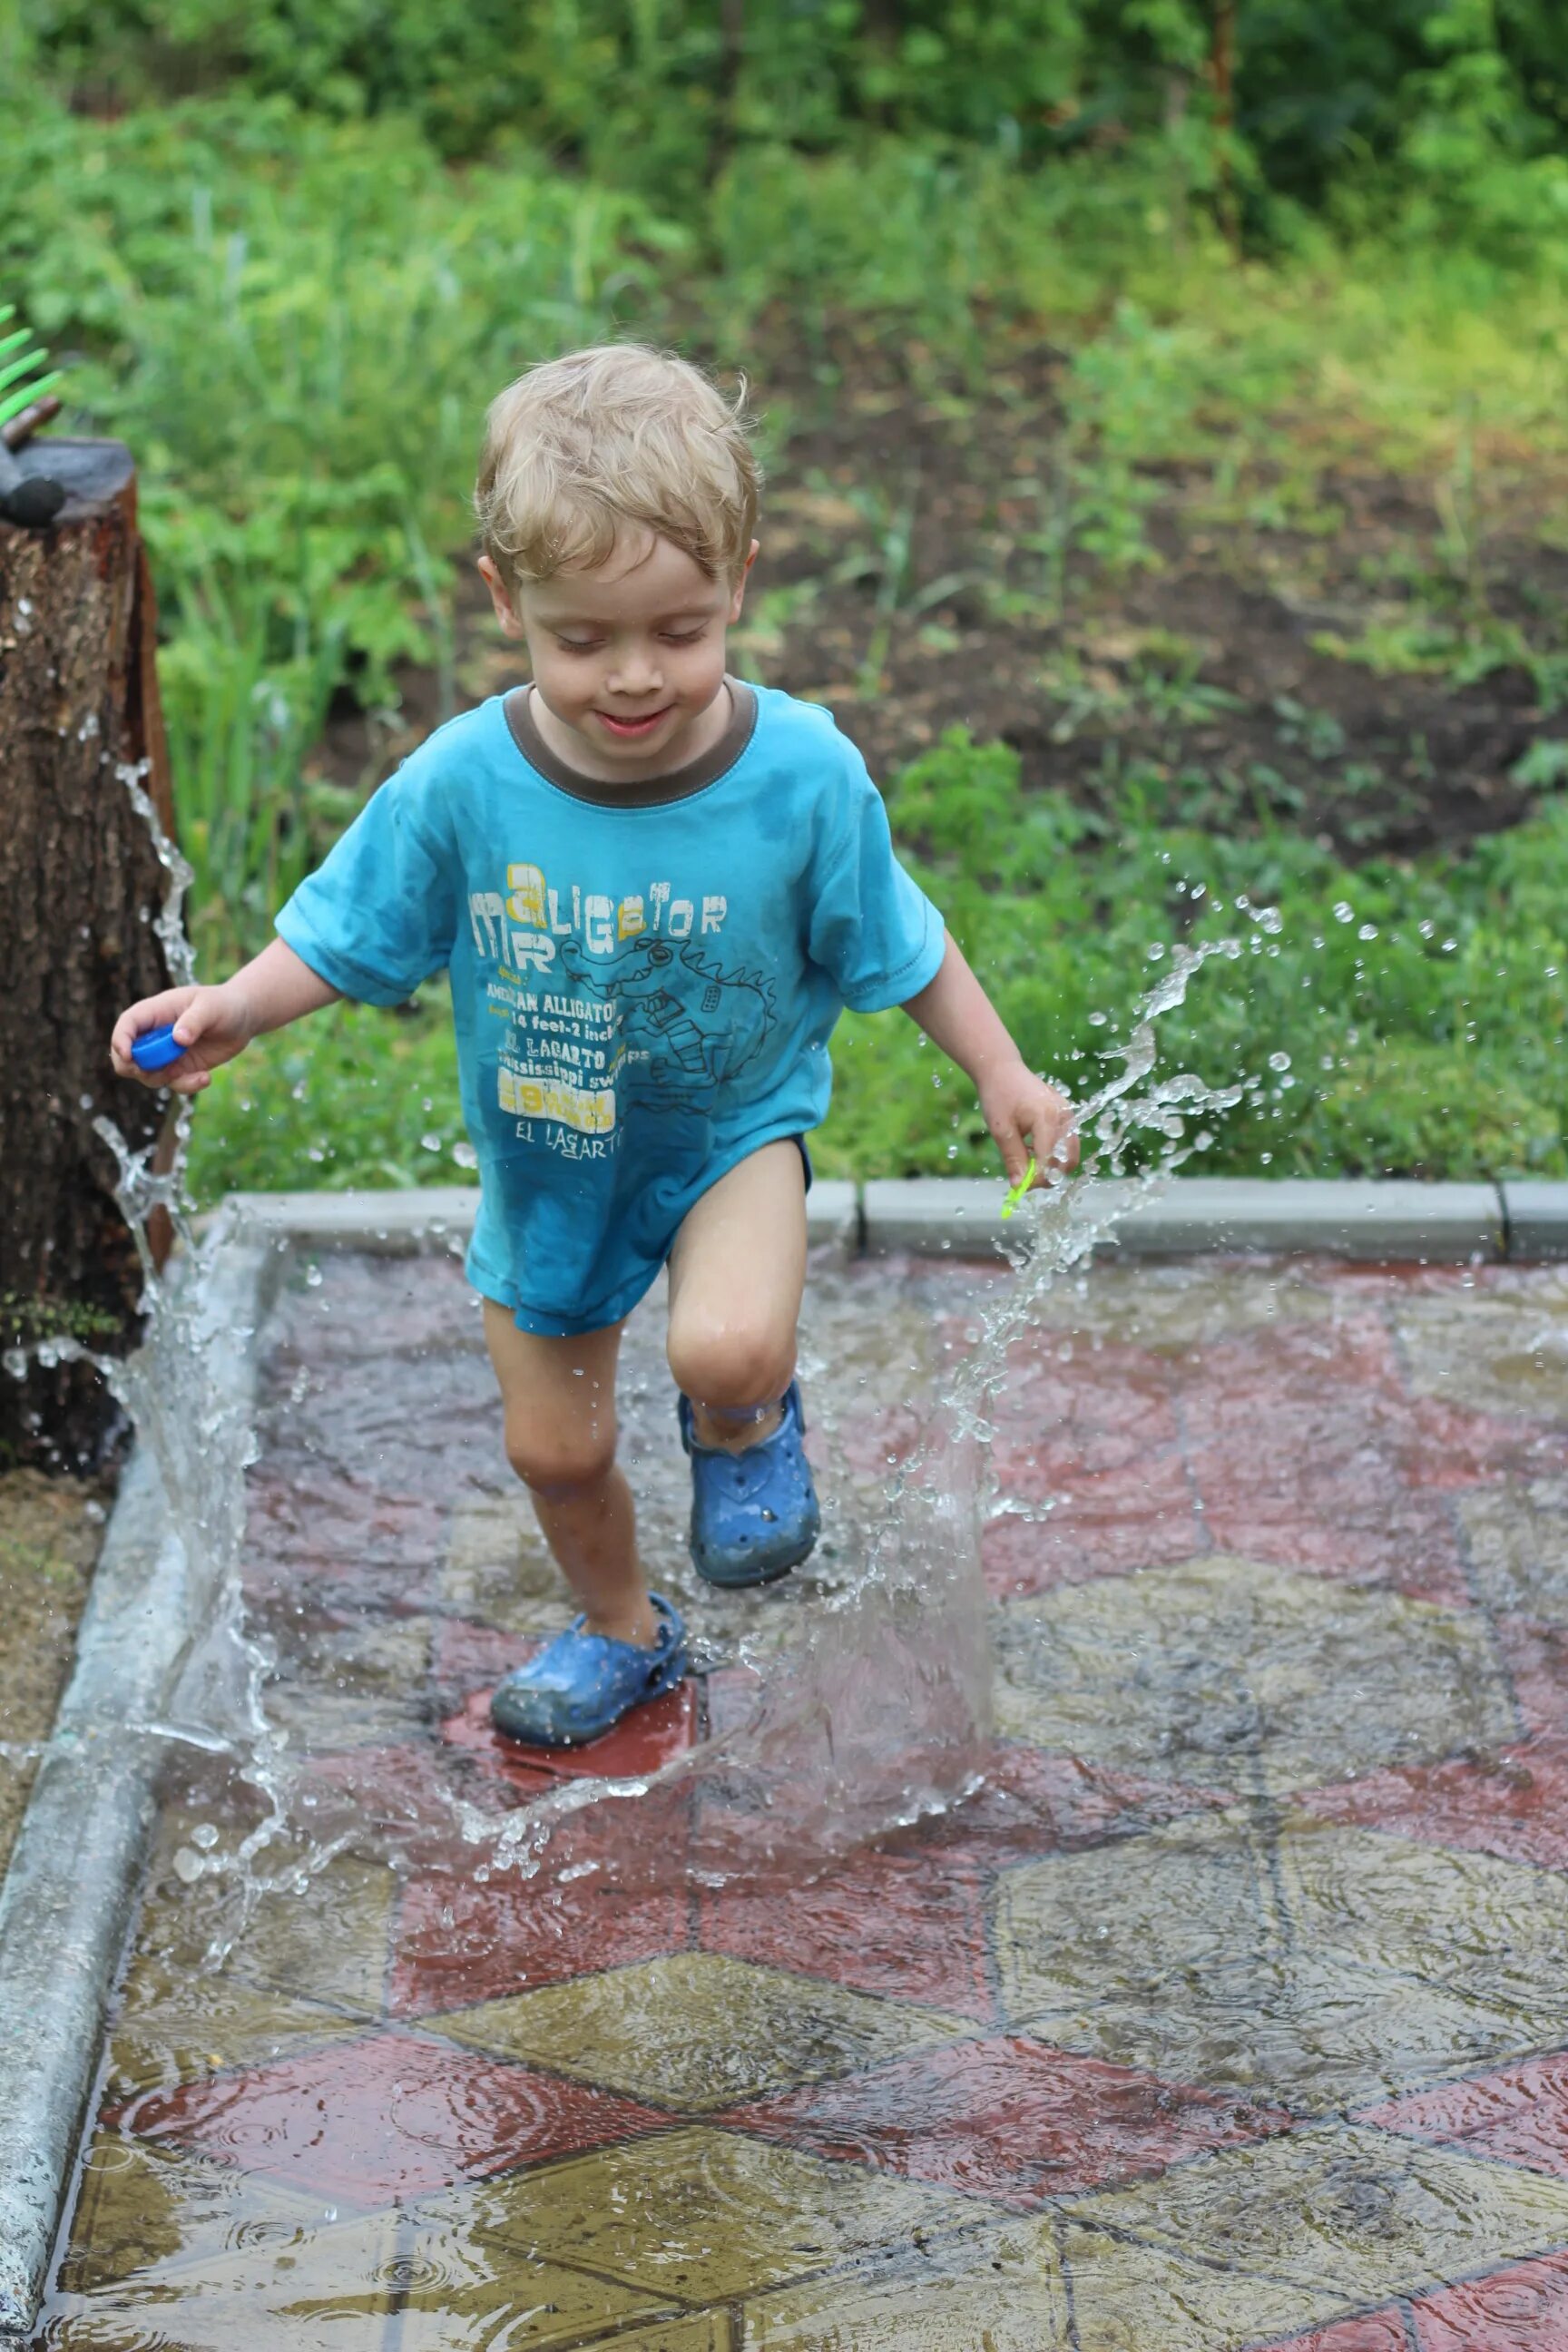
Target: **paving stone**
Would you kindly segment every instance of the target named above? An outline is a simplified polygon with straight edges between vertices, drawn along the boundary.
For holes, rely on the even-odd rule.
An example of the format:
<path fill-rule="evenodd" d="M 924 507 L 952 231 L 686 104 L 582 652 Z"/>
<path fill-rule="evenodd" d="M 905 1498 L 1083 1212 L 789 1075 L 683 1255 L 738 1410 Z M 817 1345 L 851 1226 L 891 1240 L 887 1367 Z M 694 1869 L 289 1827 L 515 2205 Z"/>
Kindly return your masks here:
<path fill-rule="evenodd" d="M 1568 2254 L 1552 2254 L 1445 2289 L 1420 2300 L 1413 2308 L 1419 2352 L 1568 2352 Z"/>
<path fill-rule="evenodd" d="M 385 2213 L 294 2233 L 286 2241 L 243 2241 L 226 2252 L 152 2264 L 108 2293 L 85 2297 L 48 2336 L 52 2352 L 126 2352 L 126 2347 L 154 2344 L 182 2352 L 380 2352 L 387 2319 L 398 2300 L 396 2216 Z"/>
<path fill-rule="evenodd" d="M 1561 1949 L 1568 1885 L 1484 1857 L 1450 1855 L 1298 1819 L 1279 1836 L 1268 1808 L 1184 1822 L 1101 1851 L 1026 1865 L 1003 1875 L 996 1896 L 996 1930 L 1004 2002 L 1014 2023 L 1041 2042 L 1264 2104 L 1275 2100 L 1308 2115 L 1357 2104 L 1568 2039 L 1568 1995 Z M 1533 1909 L 1520 1947 L 1481 1939 L 1516 1899 Z"/>
<path fill-rule="evenodd" d="M 101 2294 L 163 2265 L 201 2262 L 227 2252 L 239 2234 L 258 2248 L 285 2249 L 324 2217 L 321 2200 L 259 2175 L 245 2173 L 189 2150 L 154 2145 L 113 2128 L 96 2132 L 83 2158 L 79 2192 L 61 2263 L 60 2285 L 68 2294 Z"/>
<path fill-rule="evenodd" d="M 1561 2245 L 1568 2235 L 1568 2184 L 1399 2141 L 1381 2133 L 1335 2123 L 1212 2155 L 1133 2188 L 1093 2194 L 1073 2203 L 1066 2245 L 1082 2349 L 1128 2343 L 1110 2314 L 1142 2300 L 1143 2343 L 1163 2341 L 1152 2319 L 1172 2291 L 1160 2265 L 1180 2264 L 1179 2301 L 1194 2300 L 1202 2344 L 1229 2345 L 1324 2321 L 1349 2308 L 1426 2291 L 1449 2277 Z M 1206 2294 L 1187 2265 L 1200 2249 L 1208 2271 Z M 1079 2231 L 1104 2233 L 1100 2247 L 1084 2248 Z M 1276 2294 L 1282 2299 L 1278 2315 L 1266 2310 Z"/>
<path fill-rule="evenodd" d="M 1169 1774 L 1195 1785 L 1284 1792 L 1382 1763 L 1418 1759 L 1509 1739 L 1517 1725 L 1480 1619 L 1376 1590 L 1353 1589 L 1223 1555 L 1130 1577 L 1109 1578 L 1007 1603 L 997 1623 L 996 1724 L 1006 1736 L 1116 1765 Z"/>
<path fill-rule="evenodd" d="M 240 2168 L 267 2174 L 298 2189 L 366 2208 L 416 2198 L 432 2189 L 656 2128 L 668 2119 L 620 2096 L 518 2067 L 502 2066 L 419 2035 L 381 2034 L 138 2100 L 132 2114 L 141 2134 L 186 2146 Z"/>
<path fill-rule="evenodd" d="M 1544 1622 L 1568 1624 L 1568 1477 L 1513 1482 L 1460 1496 L 1457 1505 L 1467 1536 L 1478 1589 L 1486 1605 L 1495 1611 L 1515 1612 Z"/>
<path fill-rule="evenodd" d="M 1361 2119 L 1386 2129 L 1568 2178 L 1568 2053 L 1558 2052 L 1482 2075 L 1472 2076 L 1367 2110 Z"/>
<path fill-rule="evenodd" d="M 1431 1766 L 1375 1772 L 1312 1793 L 1302 1801 L 1319 1818 L 1396 1831 L 1425 1843 L 1479 1852 L 1550 1869 L 1568 1869 L 1568 1742 L 1542 1738 Z"/>
<path fill-rule="evenodd" d="M 1447 1286 L 1415 1286 L 1393 1295 L 1392 1316 L 1415 1392 L 1500 1417 L 1529 1414 L 1540 1427 L 1499 1428 L 1500 1452 L 1538 1449 L 1542 1474 L 1562 1464 L 1561 1445 L 1551 1448 L 1551 1431 L 1568 1422 L 1568 1270 L 1541 1272 L 1528 1278 L 1510 1267 L 1479 1276 L 1473 1287 L 1456 1290 Z"/>
<path fill-rule="evenodd" d="M 847 2161 L 870 2164 L 952 2190 L 1030 2210 L 1046 2200 L 1150 2172 L 1208 2147 L 1288 2126 L 1290 2117 L 1058 2051 L 1021 2037 L 997 2037 L 922 2052 L 861 2074 L 737 2108 L 721 2120 Z"/>
<path fill-rule="evenodd" d="M 916 2258 L 873 2263 L 859 2274 L 839 2273 L 829 2280 L 753 2298 L 743 2306 L 746 2352 L 1067 2352 L 1073 2341 L 1064 2274 L 1047 2228 L 1014 2224 L 931 2244 Z"/>
<path fill-rule="evenodd" d="M 476 2048 L 521 2058 L 687 2112 L 710 2112 L 769 2087 L 827 2078 L 913 2048 L 973 2033 L 972 2021 L 905 2003 L 873 2000 L 841 1987 L 713 1954 L 674 1955 L 440 2017 L 439 2032 Z"/>
<path fill-rule="evenodd" d="M 432 2221 L 448 2215 L 468 2238 L 571 2263 L 666 2299 L 700 2304 L 734 2299 L 804 2279 L 879 2246 L 909 2252 L 914 2241 L 973 2225 L 974 2206 L 921 2187 L 710 2127 L 694 2127 L 486 2183 L 421 2209 Z"/>
<path fill-rule="evenodd" d="M 689 1942 L 689 1900 L 683 1887 L 635 1895 L 595 1877 L 574 1882 L 549 1904 L 542 1904 L 532 1882 L 510 1875 L 479 1885 L 447 1869 L 414 1875 L 400 1898 L 394 1939 L 395 1957 L 388 1987 L 388 2009 L 394 2016 L 411 2017 L 443 2011 L 466 2011 L 544 1985 L 678 1951 Z"/>

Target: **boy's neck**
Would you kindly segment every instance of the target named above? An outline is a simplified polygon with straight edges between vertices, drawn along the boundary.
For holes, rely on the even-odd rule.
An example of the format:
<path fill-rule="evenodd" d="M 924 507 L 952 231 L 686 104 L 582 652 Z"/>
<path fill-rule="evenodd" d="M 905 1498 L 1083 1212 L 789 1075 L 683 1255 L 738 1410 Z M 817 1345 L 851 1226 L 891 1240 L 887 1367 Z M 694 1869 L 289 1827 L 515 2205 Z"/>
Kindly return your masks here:
<path fill-rule="evenodd" d="M 650 761 L 629 751 L 625 758 L 608 754 L 588 741 L 577 730 L 563 723 L 547 706 L 536 685 L 529 688 L 529 711 L 541 740 L 560 762 L 586 780 L 602 784 L 641 785 L 704 758 L 721 743 L 731 722 L 734 703 L 726 678 L 710 702 Z"/>

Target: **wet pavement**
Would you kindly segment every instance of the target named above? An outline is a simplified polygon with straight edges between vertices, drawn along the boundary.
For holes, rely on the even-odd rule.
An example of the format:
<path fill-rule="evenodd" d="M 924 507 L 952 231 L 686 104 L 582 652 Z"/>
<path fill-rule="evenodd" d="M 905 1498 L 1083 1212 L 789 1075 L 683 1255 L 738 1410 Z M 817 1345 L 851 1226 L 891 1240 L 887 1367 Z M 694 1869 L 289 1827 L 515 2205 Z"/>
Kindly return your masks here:
<path fill-rule="evenodd" d="M 1568 1276 L 1546 1268 L 1390 1272 L 1269 1264 L 1102 1269 L 1050 1295 L 992 1412 L 997 1486 L 981 1549 L 995 1623 L 995 1723 L 980 1790 L 949 1813 L 816 1865 L 797 1851 L 726 1874 L 707 1867 L 703 1811 L 746 1804 L 722 1776 L 574 1813 L 569 1863 L 530 1877 L 495 1863 L 494 1831 L 588 1774 L 637 1780 L 744 1718 L 778 1659 L 861 1559 L 882 1488 L 1003 1274 L 931 1262 L 816 1269 L 803 1364 L 829 1536 L 812 1574 L 759 1597 L 703 1596 L 681 1560 L 682 1475 L 653 1308 L 629 1343 L 624 1454 L 645 1494 L 644 1549 L 702 1641 L 703 1674 L 595 1749 L 551 1759 L 508 1748 L 487 1727 L 489 1685 L 568 1612 L 504 1463 L 477 1311 L 453 1265 L 339 1258 L 297 1286 L 271 1328 L 245 1561 L 248 1622 L 270 1647 L 267 1710 L 292 1773 L 289 1839 L 258 1847 L 258 1895 L 238 1866 L 268 1805 L 241 1771 L 199 1757 L 170 1789 L 41 2344 L 54 2352 L 458 2352 L 612 2345 L 631 2352 L 1568 2352 Z"/>

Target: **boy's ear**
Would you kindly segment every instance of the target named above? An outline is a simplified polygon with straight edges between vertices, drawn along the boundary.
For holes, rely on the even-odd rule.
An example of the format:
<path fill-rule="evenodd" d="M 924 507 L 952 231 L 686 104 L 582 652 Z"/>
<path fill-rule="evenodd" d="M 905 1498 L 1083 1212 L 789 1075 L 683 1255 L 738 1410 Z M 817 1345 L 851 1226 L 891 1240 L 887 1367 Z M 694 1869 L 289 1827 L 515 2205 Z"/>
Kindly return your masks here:
<path fill-rule="evenodd" d="M 487 555 L 478 558 L 478 569 L 489 590 L 497 620 L 504 635 L 520 640 L 524 635 L 522 624 L 514 608 L 509 590 L 492 560 Z"/>
<path fill-rule="evenodd" d="M 728 623 L 732 624 L 739 619 L 742 607 L 747 578 L 759 552 L 760 542 L 753 539 L 739 578 L 736 582 L 728 615 Z"/>

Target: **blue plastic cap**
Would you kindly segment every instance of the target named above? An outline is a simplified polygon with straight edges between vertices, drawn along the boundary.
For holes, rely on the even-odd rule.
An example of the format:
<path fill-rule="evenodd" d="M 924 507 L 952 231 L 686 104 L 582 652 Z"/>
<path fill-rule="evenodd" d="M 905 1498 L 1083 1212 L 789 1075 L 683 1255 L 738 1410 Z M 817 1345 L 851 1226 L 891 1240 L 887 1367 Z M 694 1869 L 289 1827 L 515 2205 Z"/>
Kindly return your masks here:
<path fill-rule="evenodd" d="M 187 1049 L 174 1040 L 174 1024 L 164 1024 L 141 1034 L 134 1040 L 132 1050 L 133 1061 L 139 1068 L 148 1071 L 161 1070 L 182 1059 Z"/>

